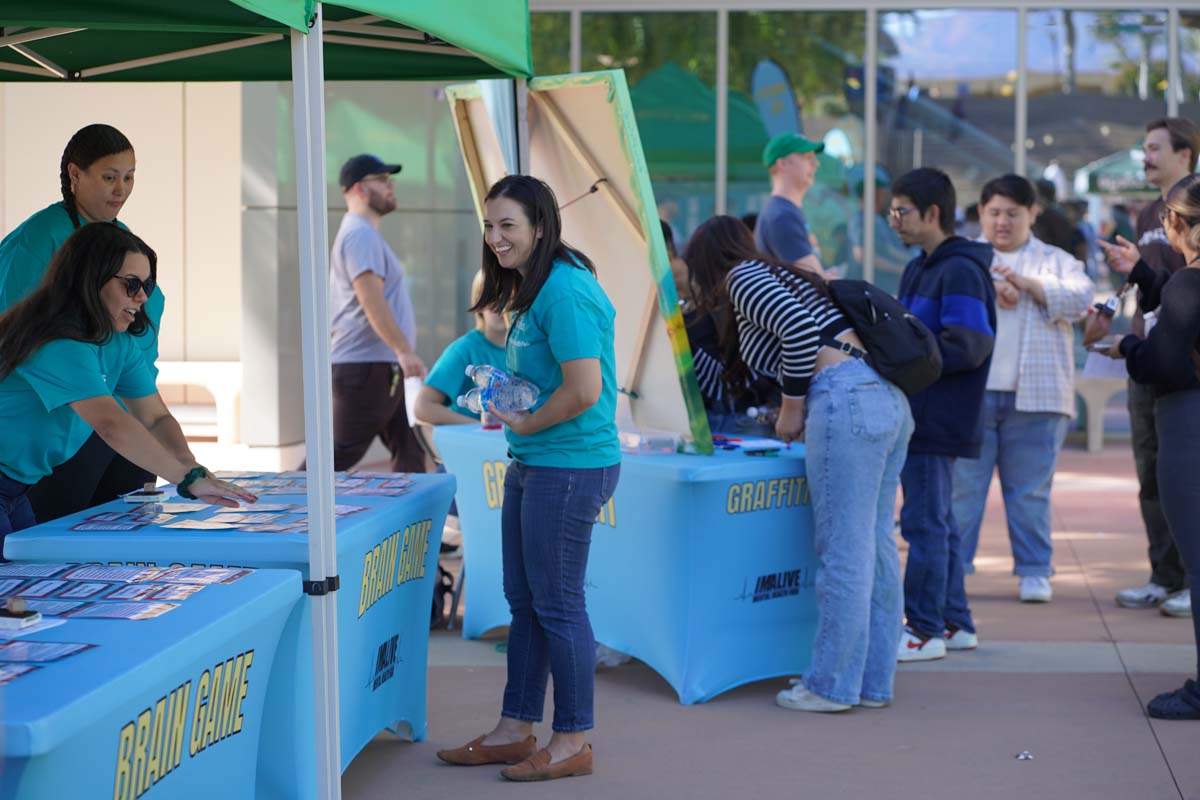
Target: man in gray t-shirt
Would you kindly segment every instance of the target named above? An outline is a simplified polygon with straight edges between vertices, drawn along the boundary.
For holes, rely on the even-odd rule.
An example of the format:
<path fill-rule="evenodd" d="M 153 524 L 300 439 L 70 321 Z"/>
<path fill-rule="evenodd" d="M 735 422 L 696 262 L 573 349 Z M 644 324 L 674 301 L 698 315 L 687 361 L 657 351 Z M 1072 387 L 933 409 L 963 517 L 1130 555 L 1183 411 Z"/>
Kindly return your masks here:
<path fill-rule="evenodd" d="M 375 437 L 379 435 L 391 454 L 391 468 L 398 472 L 424 472 L 424 454 L 408 423 L 404 393 L 404 377 L 424 377 L 427 367 L 415 352 L 416 324 L 403 268 L 379 230 L 381 218 L 397 207 L 391 178 L 402 166 L 386 164 L 373 155 L 359 155 L 348 160 L 342 167 L 339 180 L 348 208 L 333 243 L 330 266 L 331 351 L 333 387 L 334 469 L 347 470 L 360 460 Z"/>

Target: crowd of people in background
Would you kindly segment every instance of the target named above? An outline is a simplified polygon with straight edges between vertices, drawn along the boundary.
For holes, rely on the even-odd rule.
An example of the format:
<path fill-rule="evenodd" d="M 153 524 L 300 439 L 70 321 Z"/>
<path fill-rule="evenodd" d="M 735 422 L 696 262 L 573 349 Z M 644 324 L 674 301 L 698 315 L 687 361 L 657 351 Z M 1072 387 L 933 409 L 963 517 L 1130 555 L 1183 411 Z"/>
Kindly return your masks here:
<path fill-rule="evenodd" d="M 1020 602 L 1052 601 L 1053 555 L 1050 496 L 1057 458 L 1076 407 L 1074 384 L 1077 347 L 1098 343 L 1111 329 L 1111 311 L 1093 302 L 1102 263 L 1115 276 L 1112 288 L 1137 287 L 1138 309 L 1131 334 L 1101 350 L 1128 363 L 1132 439 L 1152 569 L 1149 583 L 1117 593 L 1117 604 L 1195 619 L 1188 578 L 1200 573 L 1194 550 L 1200 531 L 1194 511 L 1200 490 L 1182 459 L 1195 457 L 1196 434 L 1189 404 L 1200 399 L 1200 299 L 1190 295 L 1192 272 L 1181 268 L 1198 266 L 1190 242 L 1200 243 L 1200 215 L 1190 201 L 1200 143 L 1200 127 L 1179 117 L 1148 122 L 1144 142 L 1146 176 L 1163 194 L 1141 210 L 1132 229 L 1127 207 L 1117 204 L 1105 239 L 1087 220 L 1086 202 L 1057 199 L 1054 183 L 1010 174 L 989 179 L 976 202 L 956 220 L 957 198 L 949 177 L 932 167 L 914 170 L 894 180 L 879 168 L 875 203 L 898 246 L 883 238 L 887 257 L 906 256 L 896 296 L 936 336 L 945 363 L 940 381 L 909 399 L 913 430 L 883 413 L 854 433 L 875 442 L 897 433 L 907 440 L 899 529 L 909 548 L 903 583 L 903 629 L 894 654 L 898 661 L 930 660 L 979 646 L 963 576 L 972 572 L 991 481 L 998 473 Z M 817 349 L 802 359 L 803 346 L 825 341 L 821 283 L 827 271 L 805 221 L 803 198 L 812 185 L 822 145 L 795 134 L 774 137 L 763 151 L 773 193 L 755 219 L 715 218 L 697 228 L 681 259 L 668 247 L 713 431 L 738 433 L 747 421 L 728 412 L 765 380 L 782 393 L 775 428 L 780 439 L 796 435 L 794 405 L 807 401 L 810 429 L 815 418 Z M 875 610 L 901 594 L 890 571 L 895 542 L 876 537 L 873 550 L 861 546 L 873 524 L 859 520 L 857 539 L 821 516 L 822 506 L 839 488 L 813 482 L 817 554 L 828 580 L 817 580 L 819 618 L 812 673 L 776 697 L 779 705 L 799 710 L 834 711 L 891 698 L 890 675 L 876 660 L 881 642 L 895 641 L 877 632 Z M 1181 689 L 1156 698 L 1148 705 L 1152 716 L 1200 719 L 1200 688 L 1190 679 Z M 845 568 L 842 548 L 849 546 L 874 562 L 873 572 L 856 575 Z M 829 680 L 820 667 L 826 657 L 854 668 L 846 681 Z M 847 609 L 863 609 L 870 600 L 871 613 L 860 612 L 860 630 L 843 630 Z M 872 497 L 896 494 L 886 481 L 857 495 Z M 809 465 L 820 464 L 821 442 L 808 442 Z M 757 252 L 733 247 L 753 234 Z M 843 402 L 842 417 L 854 417 L 856 404 Z M 860 468 L 874 476 L 873 459 L 861 458 Z M 1160 447 L 1170 452 L 1172 467 L 1158 460 Z M 847 656 L 846 638 L 858 644 Z"/>

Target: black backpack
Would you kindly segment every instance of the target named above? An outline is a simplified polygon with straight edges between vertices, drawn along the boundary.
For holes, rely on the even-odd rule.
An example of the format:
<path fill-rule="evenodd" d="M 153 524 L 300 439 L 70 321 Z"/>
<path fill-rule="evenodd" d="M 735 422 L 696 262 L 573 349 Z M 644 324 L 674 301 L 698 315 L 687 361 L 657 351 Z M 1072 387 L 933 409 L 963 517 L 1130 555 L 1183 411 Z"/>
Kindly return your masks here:
<path fill-rule="evenodd" d="M 830 298 L 852 325 L 867 350 L 866 362 L 882 376 L 910 396 L 928 387 L 941 376 L 942 358 L 935 335 L 895 298 L 867 281 L 851 279 L 837 279 L 826 282 Z M 837 348 L 841 343 L 823 342 Z"/>

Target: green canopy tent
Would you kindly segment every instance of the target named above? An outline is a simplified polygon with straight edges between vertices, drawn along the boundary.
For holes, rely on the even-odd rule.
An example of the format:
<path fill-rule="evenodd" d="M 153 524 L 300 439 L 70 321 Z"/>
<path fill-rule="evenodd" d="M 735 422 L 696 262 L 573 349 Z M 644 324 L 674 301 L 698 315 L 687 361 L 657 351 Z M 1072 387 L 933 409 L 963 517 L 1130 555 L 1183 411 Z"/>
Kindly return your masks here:
<path fill-rule="evenodd" d="M 318 797 L 340 798 L 336 602 L 336 575 L 328 305 L 326 285 L 328 249 L 323 90 L 324 79 L 442 79 L 528 77 L 532 74 L 527 0 L 344 0 L 335 5 L 302 0 L 8 0 L 0 8 L 0 78 L 12 81 L 204 81 L 287 80 L 293 81 L 304 379 L 305 428 L 309 462 L 318 479 L 307 482 L 310 525 L 308 592 L 313 595 L 313 644 Z"/>
<path fill-rule="evenodd" d="M 1115 152 L 1089 163 L 1077 171 L 1074 178 L 1074 188 L 1077 194 L 1105 194 L 1158 193 L 1156 187 L 1148 183 L 1146 179 L 1141 149 L 1130 149 Z"/>
<path fill-rule="evenodd" d="M 291 80 L 292 74 L 290 32 L 306 32 L 318 4 L 309 0 L 53 0 L 9 0 L 0 9 L 0 73 L 8 81 L 50 80 L 167 81 Z M 418 0 L 357 0 L 325 5 L 322 11 L 327 80 L 399 79 L 457 79 L 532 75 L 526 0 Z"/>

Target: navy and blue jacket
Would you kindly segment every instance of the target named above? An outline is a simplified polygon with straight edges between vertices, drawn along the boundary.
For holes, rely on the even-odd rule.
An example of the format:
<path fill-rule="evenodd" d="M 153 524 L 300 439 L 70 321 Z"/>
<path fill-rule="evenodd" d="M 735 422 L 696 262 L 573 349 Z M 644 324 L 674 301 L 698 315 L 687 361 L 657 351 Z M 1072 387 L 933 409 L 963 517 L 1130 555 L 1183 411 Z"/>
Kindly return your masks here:
<path fill-rule="evenodd" d="M 900 280 L 899 301 L 924 323 L 937 338 L 943 359 L 943 373 L 937 382 L 909 398 L 916 429 L 909 444 L 909 453 L 975 458 L 979 455 L 982 437 L 983 402 L 994 343 L 996 326 L 995 291 L 990 274 L 993 252 L 992 245 L 954 236 L 947 239 L 930 254 L 922 253 L 908 263 Z"/>

